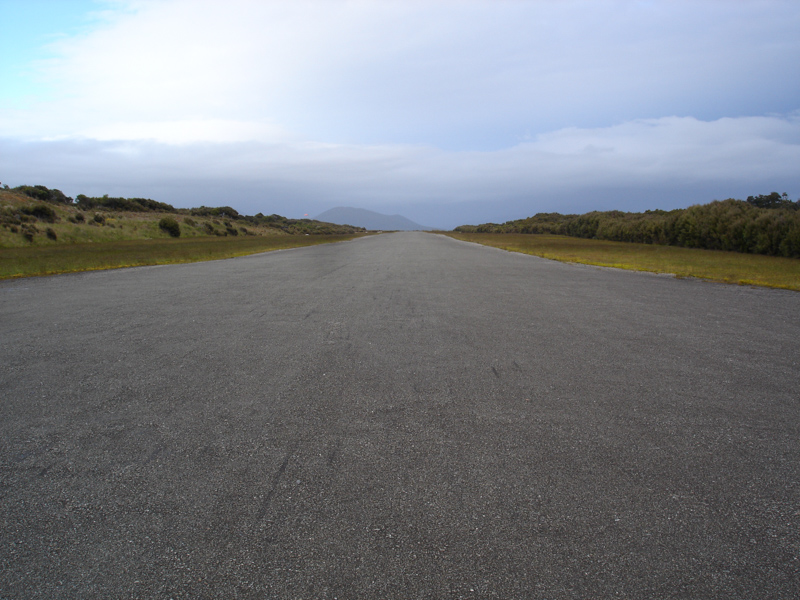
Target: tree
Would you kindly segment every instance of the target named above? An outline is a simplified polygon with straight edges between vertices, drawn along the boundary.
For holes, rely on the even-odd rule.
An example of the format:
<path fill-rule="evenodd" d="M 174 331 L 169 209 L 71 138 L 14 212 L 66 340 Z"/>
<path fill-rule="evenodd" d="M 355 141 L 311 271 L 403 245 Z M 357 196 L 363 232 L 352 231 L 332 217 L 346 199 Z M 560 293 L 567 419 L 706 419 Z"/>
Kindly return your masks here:
<path fill-rule="evenodd" d="M 748 196 L 747 201 L 748 203 L 760 208 L 774 209 L 781 208 L 786 208 L 796 210 L 798 207 L 798 203 L 792 202 L 786 193 L 780 194 L 773 192 L 767 195 Z"/>

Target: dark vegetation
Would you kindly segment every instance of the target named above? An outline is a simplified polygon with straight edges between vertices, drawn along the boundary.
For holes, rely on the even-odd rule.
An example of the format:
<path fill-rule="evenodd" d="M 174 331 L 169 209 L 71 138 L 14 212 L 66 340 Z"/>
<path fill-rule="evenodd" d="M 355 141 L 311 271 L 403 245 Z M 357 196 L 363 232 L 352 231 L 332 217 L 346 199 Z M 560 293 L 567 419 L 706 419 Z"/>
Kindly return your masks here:
<path fill-rule="evenodd" d="M 122 221 L 130 222 L 130 218 L 145 220 L 152 219 L 160 231 L 172 237 L 180 237 L 184 226 L 186 234 L 223 237 L 277 234 L 302 235 L 347 235 L 366 231 L 362 228 L 328 223 L 307 219 L 291 219 L 275 214 L 267 216 L 260 213 L 254 216 L 243 215 L 231 207 L 204 207 L 184 209 L 146 198 L 91 197 L 81 194 L 74 200 L 57 189 L 50 189 L 42 185 L 25 185 L 10 189 L 6 186 L 1 192 L 13 195 L 17 199 L 0 202 L 0 226 L 9 233 L 20 235 L 29 242 L 39 239 L 59 240 L 64 223 L 97 227 L 107 230 L 123 227 Z M 36 223 L 61 224 L 41 230 Z M 129 225 L 134 230 L 145 228 Z"/>
<path fill-rule="evenodd" d="M 160 229 L 164 230 L 166 232 L 172 237 L 180 237 L 180 227 L 178 222 L 174 218 L 170 217 L 165 217 L 160 220 L 158 224 Z"/>
<path fill-rule="evenodd" d="M 143 198 L 129 198 L 131 199 L 103 196 L 102 198 L 90 197 L 81 194 L 76 197 L 75 205 L 82 210 L 87 210 L 100 209 L 118 211 L 141 212 L 160 212 L 175 213 L 176 209 L 172 205 Z M 44 186 L 34 186 L 38 188 Z"/>
<path fill-rule="evenodd" d="M 749 196 L 746 201 L 731 199 L 669 211 L 649 210 L 642 213 L 629 213 L 618 211 L 592 212 L 580 215 L 565 215 L 558 213 L 539 213 L 531 217 L 499 224 L 464 225 L 456 228 L 457 232 L 474 233 L 556 234 L 580 238 L 676 246 L 800 258 L 800 200 L 793 202 L 784 194 L 773 192 L 767 195 Z"/>
<path fill-rule="evenodd" d="M 31 186 L 23 185 L 12 189 L 35 199 L 53 203 L 69 204 L 73 204 L 73 199 L 57 189 L 48 189 L 47 187 L 40 185 Z"/>

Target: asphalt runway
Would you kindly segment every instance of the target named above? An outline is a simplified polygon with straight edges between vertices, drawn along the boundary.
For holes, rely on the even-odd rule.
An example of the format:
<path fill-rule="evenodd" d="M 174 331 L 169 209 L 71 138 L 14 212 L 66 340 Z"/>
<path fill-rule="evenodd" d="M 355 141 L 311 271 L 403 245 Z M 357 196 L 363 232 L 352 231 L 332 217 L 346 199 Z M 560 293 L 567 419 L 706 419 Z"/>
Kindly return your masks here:
<path fill-rule="evenodd" d="M 800 594 L 800 294 L 558 263 L 421 233 L 399 233 L 223 261 L 130 269 L 0 282 L 0 598 L 517 599 L 799 598 Z"/>

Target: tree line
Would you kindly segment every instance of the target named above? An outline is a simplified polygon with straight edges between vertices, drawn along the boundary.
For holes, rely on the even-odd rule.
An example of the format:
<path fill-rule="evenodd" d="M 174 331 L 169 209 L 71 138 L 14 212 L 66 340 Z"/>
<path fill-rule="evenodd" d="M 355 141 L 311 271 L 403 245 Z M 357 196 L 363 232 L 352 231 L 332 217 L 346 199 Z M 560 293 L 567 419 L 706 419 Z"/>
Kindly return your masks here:
<path fill-rule="evenodd" d="M 784 194 L 773 193 L 765 195 L 749 196 L 746 200 L 730 199 L 668 211 L 660 210 L 649 210 L 642 213 L 633 213 L 618 211 L 595 211 L 584 214 L 539 213 L 533 216 L 500 224 L 463 225 L 455 228 L 458 232 L 490 233 L 552 234 L 603 240 L 679 246 L 800 258 L 800 199 L 794 203 Z"/>

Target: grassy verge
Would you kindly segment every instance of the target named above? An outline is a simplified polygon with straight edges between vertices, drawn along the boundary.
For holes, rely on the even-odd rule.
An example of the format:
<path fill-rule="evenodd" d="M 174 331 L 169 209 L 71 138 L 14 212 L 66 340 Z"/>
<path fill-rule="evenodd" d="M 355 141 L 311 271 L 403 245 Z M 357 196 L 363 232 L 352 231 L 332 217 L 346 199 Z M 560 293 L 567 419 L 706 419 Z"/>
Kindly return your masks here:
<path fill-rule="evenodd" d="M 89 210 L 75 204 L 42 201 L 13 190 L 0 190 L 0 248 L 27 248 L 33 246 L 56 246 L 86 243 L 106 243 L 127 240 L 161 240 L 174 238 L 243 237 L 293 235 L 347 235 L 364 232 L 361 228 L 322 222 L 310 219 L 290 219 L 278 215 L 232 216 L 227 213 L 220 213 L 218 208 L 174 209 L 170 212 L 150 210 L 135 211 L 100 208 Z M 128 203 L 126 199 L 110 199 Z M 222 208 L 235 212 L 231 207 Z"/>
<path fill-rule="evenodd" d="M 787 289 L 800 291 L 800 260 L 796 259 L 677 247 L 593 240 L 551 235 L 481 233 L 477 234 L 447 233 L 450 237 L 504 249 L 561 261 L 661 273 L 670 273 L 680 277 L 694 277 L 716 281 L 744 285 L 753 285 Z"/>
<path fill-rule="evenodd" d="M 348 235 L 305 235 L 301 236 L 281 235 L 250 237 L 217 237 L 144 240 L 131 240 L 7 248 L 0 248 L 0 279 L 149 265 L 195 262 L 228 258 L 275 250 L 349 240 L 366 234 Z"/>

